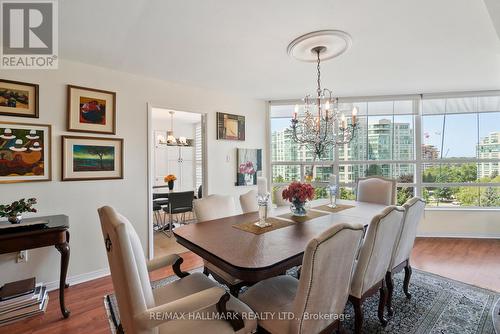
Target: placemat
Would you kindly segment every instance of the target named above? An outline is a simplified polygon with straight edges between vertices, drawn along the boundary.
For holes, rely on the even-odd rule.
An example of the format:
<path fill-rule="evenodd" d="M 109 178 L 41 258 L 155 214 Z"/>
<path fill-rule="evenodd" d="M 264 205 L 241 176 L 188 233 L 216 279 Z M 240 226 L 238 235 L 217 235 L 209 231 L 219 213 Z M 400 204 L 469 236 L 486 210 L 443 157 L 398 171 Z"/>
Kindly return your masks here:
<path fill-rule="evenodd" d="M 295 216 L 290 213 L 279 215 L 278 217 L 289 219 L 297 223 L 302 223 L 323 216 L 328 215 L 328 213 L 318 211 L 310 210 L 309 210 L 306 215 L 307 216 Z"/>
<path fill-rule="evenodd" d="M 275 218 L 273 217 L 269 217 L 265 220 L 273 225 L 266 227 L 262 228 L 253 224 L 256 222 L 249 222 L 237 224 L 233 224 L 232 227 L 248 232 L 258 235 L 278 229 L 295 224 L 293 221 Z"/>
<path fill-rule="evenodd" d="M 336 204 L 338 205 L 334 208 L 332 208 L 327 205 L 323 205 L 312 208 L 314 209 L 333 213 L 337 212 L 351 208 L 355 207 L 352 205 Z"/>

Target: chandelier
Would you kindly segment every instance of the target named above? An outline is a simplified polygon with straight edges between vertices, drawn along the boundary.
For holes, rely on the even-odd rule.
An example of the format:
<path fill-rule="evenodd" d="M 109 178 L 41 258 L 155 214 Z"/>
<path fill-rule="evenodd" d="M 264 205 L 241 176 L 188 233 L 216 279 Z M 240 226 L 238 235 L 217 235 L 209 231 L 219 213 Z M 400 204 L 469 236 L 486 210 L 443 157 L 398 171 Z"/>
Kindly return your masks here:
<path fill-rule="evenodd" d="M 320 45 L 309 49 L 311 53 L 315 55 L 317 66 L 317 85 L 316 96 L 306 95 L 304 99 L 304 111 L 303 115 L 299 115 L 299 106 L 296 104 L 291 123 L 292 139 L 297 143 L 311 148 L 315 154 L 313 158 L 319 158 L 324 154 L 326 150 L 333 147 L 347 144 L 353 139 L 357 125 L 356 119 L 358 111 L 357 106 L 352 109 L 351 122 L 348 122 L 346 115 L 339 110 L 338 98 L 334 97 L 332 91 L 326 88 L 321 88 L 321 55 L 324 54 L 328 55 L 327 47 Z M 297 44 L 296 41 L 302 42 L 306 41 L 305 35 L 293 42 L 289 48 L 289 52 Z M 345 51 L 343 50 L 330 57 L 331 58 Z M 321 31 L 314 33 L 316 38 Z"/>

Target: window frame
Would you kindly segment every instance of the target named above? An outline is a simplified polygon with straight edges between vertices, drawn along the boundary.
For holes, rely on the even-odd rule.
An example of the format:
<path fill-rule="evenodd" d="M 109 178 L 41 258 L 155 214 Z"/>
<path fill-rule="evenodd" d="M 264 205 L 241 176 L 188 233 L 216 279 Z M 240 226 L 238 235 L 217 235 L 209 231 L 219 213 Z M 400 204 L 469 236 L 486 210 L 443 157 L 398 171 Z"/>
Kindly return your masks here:
<path fill-rule="evenodd" d="M 442 99 L 450 98 L 500 96 L 500 91 L 475 91 L 471 92 L 436 93 L 428 94 L 402 95 L 347 97 L 339 97 L 339 103 L 357 103 L 391 101 L 402 101 L 409 100 L 413 101 L 413 114 L 398 114 L 393 112 L 390 116 L 395 117 L 401 115 L 411 115 L 413 119 L 414 143 L 414 159 L 404 160 L 339 160 L 339 147 L 334 147 L 334 160 L 319 160 L 314 162 L 315 167 L 322 166 L 333 167 L 333 172 L 339 181 L 339 167 L 353 165 L 388 164 L 410 164 L 414 165 L 415 174 L 412 183 L 396 183 L 397 188 L 413 188 L 416 195 L 422 197 L 423 189 L 430 187 L 472 187 L 476 188 L 483 187 L 500 187 L 500 183 L 470 182 L 463 182 L 435 183 L 423 182 L 423 165 L 427 163 L 438 164 L 483 163 L 500 162 L 500 158 L 496 159 L 470 158 L 455 158 L 428 160 L 422 159 L 423 117 L 423 101 L 427 99 Z M 291 100 L 279 100 L 269 101 L 267 105 L 268 145 L 268 174 L 271 179 L 269 183 L 271 187 L 286 185 L 290 182 L 274 183 L 272 174 L 273 166 L 294 165 L 300 167 L 300 181 L 304 182 L 306 166 L 312 166 L 313 161 L 272 161 L 272 146 L 271 111 L 273 106 L 303 104 L 303 100 L 293 99 Z M 500 207 L 463 206 L 465 207 L 426 207 L 426 210 L 440 210 L 444 211 L 459 210 L 500 211 Z M 356 182 L 342 183 L 338 182 L 340 187 L 355 187 Z M 328 182 L 312 181 L 313 186 L 326 186 Z M 488 113 L 475 110 L 474 114 Z M 370 117 L 369 111 L 364 117 Z M 372 116 L 389 116 L 384 114 Z M 288 117 L 275 117 L 279 119 Z"/>

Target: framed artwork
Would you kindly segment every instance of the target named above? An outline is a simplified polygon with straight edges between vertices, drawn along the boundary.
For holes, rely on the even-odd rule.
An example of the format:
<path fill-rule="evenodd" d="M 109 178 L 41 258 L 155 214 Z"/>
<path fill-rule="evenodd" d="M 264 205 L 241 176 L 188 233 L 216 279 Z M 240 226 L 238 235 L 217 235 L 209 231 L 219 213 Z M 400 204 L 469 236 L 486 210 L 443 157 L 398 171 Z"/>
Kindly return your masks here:
<path fill-rule="evenodd" d="M 108 134 L 116 134 L 116 93 L 102 90 L 68 85 L 68 99 L 67 103 L 68 113 L 68 131 Z"/>
<path fill-rule="evenodd" d="M 217 120 L 217 139 L 234 140 L 245 141 L 245 116 L 234 115 L 230 114 L 217 112 L 216 116 Z"/>
<path fill-rule="evenodd" d="M 262 171 L 262 149 L 243 149 L 237 148 L 237 180 L 236 185 L 238 186 L 257 185 L 257 176 L 258 172 Z"/>
<path fill-rule="evenodd" d="M 35 84 L 13 81 L 0 79 L 0 115 L 37 118 L 39 117 L 39 101 L 38 97 L 39 93 L 39 86 Z"/>
<path fill-rule="evenodd" d="M 51 181 L 51 125 L 0 122 L 0 183 L 30 182 L 33 181 Z"/>
<path fill-rule="evenodd" d="M 71 136 L 62 136 L 62 181 L 87 180 L 123 179 L 123 139 L 115 138 L 81 137 Z"/>

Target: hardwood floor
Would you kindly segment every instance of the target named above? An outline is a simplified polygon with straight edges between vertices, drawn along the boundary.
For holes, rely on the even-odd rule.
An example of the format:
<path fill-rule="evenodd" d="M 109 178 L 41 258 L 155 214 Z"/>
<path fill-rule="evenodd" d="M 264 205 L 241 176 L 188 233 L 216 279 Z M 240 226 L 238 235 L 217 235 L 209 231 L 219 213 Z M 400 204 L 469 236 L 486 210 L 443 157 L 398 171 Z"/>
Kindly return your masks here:
<path fill-rule="evenodd" d="M 499 292 L 500 292 L 500 239 L 468 239 L 446 238 L 418 238 L 412 253 L 411 263 L 412 267 L 471 284 Z"/>
<path fill-rule="evenodd" d="M 416 242 L 412 256 L 412 267 L 494 290 L 500 291 L 500 240 L 482 239 L 465 239 L 419 238 Z M 67 305 L 72 314 L 65 321 L 60 314 L 57 290 L 50 293 L 50 300 L 47 312 L 43 315 L 4 327 L 0 327 L 0 333 L 11 334 L 23 333 L 38 334 L 89 333 L 109 333 L 109 326 L 104 307 L 103 296 L 113 291 L 111 277 L 106 277 L 96 280 L 69 287 L 66 295 Z M 184 258 L 182 270 L 190 270 L 202 266 L 202 259 L 189 251 L 180 255 Z M 152 273 L 151 279 L 155 280 L 174 274 L 170 268 L 163 268 Z"/>

